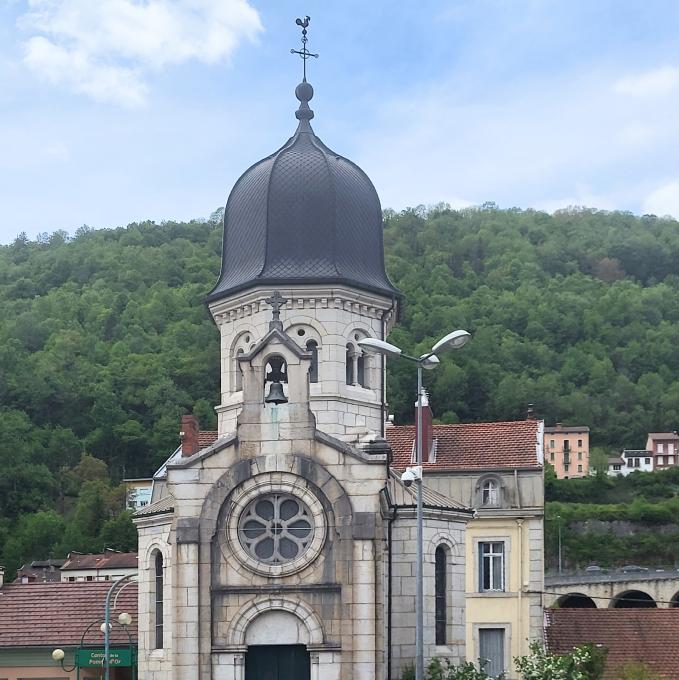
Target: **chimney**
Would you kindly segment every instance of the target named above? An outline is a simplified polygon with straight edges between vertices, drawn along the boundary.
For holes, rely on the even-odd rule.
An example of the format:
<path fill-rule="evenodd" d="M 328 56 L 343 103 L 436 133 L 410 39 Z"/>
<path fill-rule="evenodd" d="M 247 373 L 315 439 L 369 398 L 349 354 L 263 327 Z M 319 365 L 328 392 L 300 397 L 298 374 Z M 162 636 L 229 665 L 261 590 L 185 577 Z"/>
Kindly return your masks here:
<path fill-rule="evenodd" d="M 532 403 L 528 403 L 527 411 L 526 420 L 535 420 L 534 410 L 534 406 Z"/>
<path fill-rule="evenodd" d="M 198 421 L 194 415 L 183 415 L 181 421 L 181 430 L 180 434 L 182 453 L 182 457 L 188 457 L 193 455 L 199 450 L 198 437 L 200 431 Z"/>
<path fill-rule="evenodd" d="M 0 589 L 4 584 L 4 580 L 5 568 L 1 566 L 0 567 Z"/>
<path fill-rule="evenodd" d="M 423 389 L 422 400 L 422 433 L 423 437 L 422 454 L 422 458 L 423 462 L 429 462 L 433 441 L 433 414 L 429 402 L 427 393 Z M 417 451 L 417 402 L 415 402 L 415 421 L 416 425 L 415 452 Z"/>

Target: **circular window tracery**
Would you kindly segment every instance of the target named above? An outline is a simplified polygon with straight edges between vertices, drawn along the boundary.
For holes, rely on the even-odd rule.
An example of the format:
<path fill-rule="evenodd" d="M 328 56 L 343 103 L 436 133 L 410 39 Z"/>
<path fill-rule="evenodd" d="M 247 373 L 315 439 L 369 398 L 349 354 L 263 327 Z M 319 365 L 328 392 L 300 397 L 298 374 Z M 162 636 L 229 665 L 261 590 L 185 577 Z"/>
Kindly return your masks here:
<path fill-rule="evenodd" d="M 314 539 L 314 525 L 311 511 L 301 500 L 289 494 L 278 493 L 262 496 L 251 502 L 242 513 L 239 519 L 238 534 L 241 545 L 252 557 L 266 564 L 282 564 L 292 561 L 304 554 Z"/>

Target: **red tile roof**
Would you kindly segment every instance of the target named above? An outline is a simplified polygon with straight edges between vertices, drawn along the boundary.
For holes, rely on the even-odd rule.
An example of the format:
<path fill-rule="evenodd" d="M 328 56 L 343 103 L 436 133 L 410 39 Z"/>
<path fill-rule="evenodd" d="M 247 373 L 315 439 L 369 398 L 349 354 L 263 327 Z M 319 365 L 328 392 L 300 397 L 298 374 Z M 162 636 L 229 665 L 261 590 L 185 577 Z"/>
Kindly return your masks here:
<path fill-rule="evenodd" d="M 522 467 L 541 467 L 537 454 L 537 446 L 543 446 L 539 439 L 539 427 L 542 421 L 530 420 L 484 423 L 439 425 L 433 425 L 433 437 L 436 441 L 436 460 L 432 463 L 424 462 L 424 468 L 435 470 L 451 470 Z M 412 464 L 413 446 L 415 434 L 415 426 L 391 426 L 386 429 L 386 438 L 393 450 L 393 466 L 398 470 Z"/>
<path fill-rule="evenodd" d="M 215 442 L 218 438 L 218 431 L 200 431 L 198 434 L 198 442 L 199 450 L 209 446 Z"/>
<path fill-rule="evenodd" d="M 125 553 L 107 549 L 104 553 L 96 554 L 82 554 L 74 552 L 69 554 L 68 558 L 61 568 L 62 571 L 92 569 L 90 570 L 107 569 L 136 569 L 138 565 L 138 558 L 137 553 Z"/>
<path fill-rule="evenodd" d="M 600 644 L 609 649 L 604 677 L 608 680 L 618 677 L 617 669 L 631 663 L 642 663 L 669 680 L 679 680 L 679 609 L 653 609 L 649 608 L 629 609 L 565 609 L 546 610 L 546 642 L 550 650 L 557 653 L 567 653 L 577 646 L 588 643 Z"/>
<path fill-rule="evenodd" d="M 98 621 L 90 630 L 85 642 L 104 645 L 100 627 L 104 612 L 106 594 L 112 583 L 101 581 L 97 582 L 68 582 L 13 584 L 4 585 L 0 589 L 0 648 L 47 646 L 63 646 L 78 645 L 85 630 L 90 623 Z M 112 613 L 113 620 L 122 612 L 130 613 L 133 619 L 130 629 L 133 641 L 137 640 L 137 584 L 133 583 L 121 589 Z M 115 622 L 112 626 L 111 639 L 114 644 L 127 643 L 127 636 L 121 627 Z"/>

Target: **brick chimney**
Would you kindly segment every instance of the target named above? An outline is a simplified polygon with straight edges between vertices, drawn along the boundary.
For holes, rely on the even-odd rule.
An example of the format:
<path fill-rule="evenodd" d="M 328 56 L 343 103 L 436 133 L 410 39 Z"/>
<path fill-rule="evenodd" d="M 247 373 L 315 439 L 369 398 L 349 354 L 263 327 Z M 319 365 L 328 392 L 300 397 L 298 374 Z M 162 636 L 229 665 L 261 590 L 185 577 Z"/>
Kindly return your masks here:
<path fill-rule="evenodd" d="M 527 407 L 526 421 L 527 420 L 535 420 L 534 404 L 530 403 L 529 403 Z"/>
<path fill-rule="evenodd" d="M 422 400 L 422 433 L 423 437 L 422 456 L 423 462 L 429 461 L 433 442 L 433 414 L 431 409 L 426 391 L 423 391 Z M 415 430 L 416 434 L 415 439 L 415 453 L 417 450 L 417 400 L 415 403 L 415 422 L 416 426 Z"/>
<path fill-rule="evenodd" d="M 180 434 L 182 453 L 182 457 L 189 457 L 196 453 L 199 449 L 198 436 L 200 431 L 198 421 L 194 415 L 183 415 L 181 421 L 181 429 Z"/>

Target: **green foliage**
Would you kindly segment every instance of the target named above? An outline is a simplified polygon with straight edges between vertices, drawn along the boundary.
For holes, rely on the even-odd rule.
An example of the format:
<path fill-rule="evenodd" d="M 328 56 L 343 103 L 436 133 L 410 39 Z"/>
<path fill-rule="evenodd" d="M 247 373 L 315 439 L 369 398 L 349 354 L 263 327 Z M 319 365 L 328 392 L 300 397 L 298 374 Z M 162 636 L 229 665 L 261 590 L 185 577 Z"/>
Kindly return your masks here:
<path fill-rule="evenodd" d="M 529 402 L 545 420 L 590 425 L 593 445 L 607 450 L 643 446 L 647 431 L 663 431 L 679 421 L 679 277 L 679 230 L 674 219 L 589 210 L 559 211 L 553 215 L 531 210 L 499 210 L 492 204 L 454 212 L 445 206 L 385 213 L 384 236 L 388 274 L 407 299 L 390 339 L 410 353 L 422 352 L 450 329 L 467 328 L 474 341 L 425 376 L 435 414 L 442 422 L 481 421 L 523 418 Z M 72 239 L 62 232 L 30 241 L 23 235 L 0 249 L 0 463 L 0 545 L 13 537 L 23 514 L 58 509 L 69 523 L 81 524 L 85 499 L 74 500 L 87 483 L 104 479 L 100 471 L 79 467 L 84 453 L 106 464 L 113 485 L 124 476 L 148 476 L 176 446 L 180 415 L 196 412 L 207 429 L 215 426 L 213 406 L 219 400 L 219 335 L 202 302 L 219 274 L 222 231 L 218 211 L 206 222 L 137 223 L 114 230 L 79 229 Z M 389 401 L 398 422 L 412 422 L 415 374 L 405 362 L 389 362 Z M 62 548 L 100 544 L 100 532 L 109 515 L 95 512 L 92 498 L 87 512 L 98 517 L 83 535 L 67 528 Z M 602 479 L 599 486 L 577 487 L 578 499 L 569 498 L 550 480 L 553 501 L 585 501 L 610 492 Z M 656 511 L 639 504 L 629 510 L 650 526 L 664 526 L 670 505 Z M 675 493 L 657 500 L 658 488 L 645 490 L 645 502 L 670 501 Z M 108 491 L 101 492 L 102 505 L 109 511 Z M 610 503 L 631 504 L 631 499 L 618 498 Z"/>
<path fill-rule="evenodd" d="M 563 564 L 566 568 L 583 567 L 593 562 L 605 567 L 612 567 L 632 563 L 651 566 L 679 564 L 679 468 L 671 468 L 651 473 L 635 472 L 626 477 L 605 477 L 601 475 L 580 479 L 558 480 L 546 477 L 545 491 L 546 495 L 545 553 L 548 566 L 555 567 L 558 559 L 558 531 L 561 527 Z M 592 503 L 591 498 L 596 498 L 598 503 Z"/>
<path fill-rule="evenodd" d="M 137 550 L 137 542 L 138 536 L 137 531 L 131 519 L 132 513 L 129 511 L 124 511 L 119 515 L 106 521 L 101 528 L 99 539 L 103 547 L 126 552 L 133 552 Z"/>
<path fill-rule="evenodd" d="M 538 641 L 530 644 L 530 655 L 515 658 L 515 664 L 521 680 L 600 680 L 603 676 L 607 651 L 590 644 L 578 647 L 568 654 L 558 655 L 548 651 Z"/>
<path fill-rule="evenodd" d="M 426 676 L 427 680 L 490 680 L 490 676 L 482 669 L 478 669 L 472 662 L 466 662 L 460 665 L 453 665 L 448 658 L 434 658 L 427 667 Z M 496 676 L 495 680 L 503 680 L 504 674 Z"/>
<path fill-rule="evenodd" d="M 8 576 L 25 563 L 37 559 L 44 559 L 58 556 L 57 545 L 61 540 L 65 527 L 65 520 L 53 510 L 26 514 L 19 519 L 15 530 L 6 541 L 3 550 L 3 563 L 8 571 Z"/>

